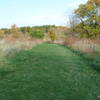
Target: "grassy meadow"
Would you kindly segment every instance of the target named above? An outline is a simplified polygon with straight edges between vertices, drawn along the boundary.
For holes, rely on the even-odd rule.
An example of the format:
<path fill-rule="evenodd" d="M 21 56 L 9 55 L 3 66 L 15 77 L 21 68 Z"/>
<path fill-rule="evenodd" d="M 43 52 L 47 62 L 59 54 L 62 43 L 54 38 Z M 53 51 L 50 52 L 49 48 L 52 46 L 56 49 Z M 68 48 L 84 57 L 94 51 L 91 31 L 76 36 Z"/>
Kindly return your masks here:
<path fill-rule="evenodd" d="M 67 38 L 64 43 L 64 45 L 65 45 L 73 52 L 84 58 L 88 63 L 90 63 L 91 66 L 98 71 L 100 71 L 100 39 L 99 38 L 95 39 L 89 39 L 83 38 L 85 39 L 76 38 L 70 37 L 72 38 Z"/>
<path fill-rule="evenodd" d="M 0 100 L 100 100 L 100 0 L 88 0 L 85 2 L 86 0 L 56 0 L 49 0 L 45 1 L 37 0 L 36 1 L 32 0 L 20 0 L 5 0 L 0 1 L 1 6 L 0 31 Z M 79 3 L 84 2 L 84 5 Z M 68 11 L 64 11 L 65 8 Z M 64 14 L 66 17 L 65 19 Z M 11 27 L 8 26 L 11 25 Z M 75 7 L 78 6 L 80 7 Z"/>
<path fill-rule="evenodd" d="M 98 100 L 100 97 L 100 77 L 99 79 L 100 73 L 100 39 L 98 38 L 84 38 L 66 35 L 65 33 L 68 29 L 69 28 L 58 26 L 60 27 L 53 26 L 49 26 L 33 27 L 30 29 L 24 32 L 19 31 L 18 27 L 13 26 L 11 29 L 7 29 L 5 32 L 9 30 L 10 30 L 10 34 L 5 33 L 4 37 L 0 37 L 0 91 L 0 100 L 54 100 Z M 47 30 L 45 29 L 49 27 L 50 29 Z M 26 27 L 24 27 L 24 30 L 26 30 Z M 34 31 L 30 31 L 33 30 L 34 28 Z"/>
<path fill-rule="evenodd" d="M 0 100 L 42 100 L 40 99 L 47 100 L 98 100 L 98 96 L 100 95 L 100 77 L 99 79 L 100 74 L 95 70 L 81 57 L 71 51 L 67 48 L 63 46 L 55 44 L 51 44 L 43 43 L 45 44 L 40 44 L 36 46 L 29 50 L 25 50 L 17 52 L 15 55 L 8 57 L 8 56 L 2 61 L 0 63 L 2 63 L 0 66 Z"/>

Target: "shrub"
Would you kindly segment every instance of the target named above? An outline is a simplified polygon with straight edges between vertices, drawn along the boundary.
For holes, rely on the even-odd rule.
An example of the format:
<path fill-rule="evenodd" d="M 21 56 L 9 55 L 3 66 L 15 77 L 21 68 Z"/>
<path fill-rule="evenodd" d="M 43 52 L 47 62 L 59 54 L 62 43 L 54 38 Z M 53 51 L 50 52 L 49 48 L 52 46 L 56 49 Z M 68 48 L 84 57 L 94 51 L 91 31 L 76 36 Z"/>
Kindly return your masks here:
<path fill-rule="evenodd" d="M 32 37 L 39 38 L 43 38 L 44 36 L 44 32 L 37 30 L 36 31 L 32 30 L 30 32 L 30 36 Z"/>
<path fill-rule="evenodd" d="M 52 42 L 54 42 L 56 39 L 56 34 L 54 30 L 55 29 L 50 29 L 48 33 L 48 35 Z"/>
<path fill-rule="evenodd" d="M 3 38 L 4 36 L 5 35 L 3 30 L 0 30 L 0 38 Z"/>

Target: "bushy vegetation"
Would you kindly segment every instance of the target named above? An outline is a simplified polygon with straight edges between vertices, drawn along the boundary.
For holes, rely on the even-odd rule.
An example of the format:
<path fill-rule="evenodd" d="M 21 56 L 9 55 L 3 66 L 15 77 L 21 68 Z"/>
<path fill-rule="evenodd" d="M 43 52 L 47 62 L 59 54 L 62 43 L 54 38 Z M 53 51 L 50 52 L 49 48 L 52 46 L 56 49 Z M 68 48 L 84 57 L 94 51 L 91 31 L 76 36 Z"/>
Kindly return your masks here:
<path fill-rule="evenodd" d="M 40 39 L 44 39 L 46 41 L 50 41 L 55 42 L 53 41 L 58 40 L 65 37 L 65 34 L 67 30 L 67 27 L 58 26 L 52 25 L 37 26 L 30 27 L 30 26 L 23 27 L 19 27 L 15 24 L 10 27 L 12 28 L 6 29 L 8 28 L 4 28 L 0 29 L 0 38 L 5 38 L 10 37 L 19 39 L 18 38 L 24 39 L 22 38 L 29 38 L 34 39 L 32 38 Z"/>
<path fill-rule="evenodd" d="M 75 33 L 74 35 L 78 34 L 76 35 L 78 36 L 87 38 L 91 38 L 100 37 L 100 1 L 98 0 L 90 0 L 85 4 L 81 4 L 78 9 L 75 10 L 73 15 L 70 21 L 71 26 L 71 30 L 73 30 L 72 34 L 73 33 Z"/>
<path fill-rule="evenodd" d="M 88 62 L 93 66 L 91 67 L 93 67 L 98 70 L 99 69 L 100 71 L 100 59 L 99 61 L 100 57 L 100 0 L 88 0 L 86 4 L 82 4 L 78 7 L 80 8 L 75 9 L 74 12 L 70 18 L 70 26 L 69 30 L 67 34 L 67 36 L 64 43 L 66 45 L 73 51 L 81 56 L 83 56 L 87 61 Z"/>

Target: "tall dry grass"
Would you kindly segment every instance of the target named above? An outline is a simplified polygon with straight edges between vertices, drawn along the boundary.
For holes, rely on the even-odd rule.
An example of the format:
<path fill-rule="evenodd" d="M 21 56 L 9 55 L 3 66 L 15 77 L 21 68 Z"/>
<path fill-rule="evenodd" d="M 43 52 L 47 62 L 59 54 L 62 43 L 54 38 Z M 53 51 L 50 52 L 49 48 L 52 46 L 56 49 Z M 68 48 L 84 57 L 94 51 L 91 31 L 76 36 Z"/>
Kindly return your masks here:
<path fill-rule="evenodd" d="M 91 66 L 95 69 L 99 71 L 100 71 L 100 39 L 99 38 L 91 39 L 87 39 L 85 38 L 83 39 L 71 37 L 72 38 L 68 38 L 64 41 L 64 45 L 66 45 L 71 48 L 69 49 L 71 50 L 75 53 L 84 58 L 84 60 L 86 60 L 90 65 Z"/>
<path fill-rule="evenodd" d="M 22 50 L 26 50 L 30 49 L 35 46 L 42 43 L 43 41 L 44 40 L 34 39 L 22 39 L 10 38 L 6 37 L 8 38 L 4 38 L 0 40 L 0 54 L 3 56 L 13 55 L 17 52 L 21 51 Z"/>
<path fill-rule="evenodd" d="M 89 39 L 83 38 L 85 39 L 70 37 L 72 38 L 68 38 L 64 41 L 64 45 L 70 46 L 71 47 L 76 50 L 87 53 L 100 53 L 100 39 L 99 38 L 93 39 Z"/>

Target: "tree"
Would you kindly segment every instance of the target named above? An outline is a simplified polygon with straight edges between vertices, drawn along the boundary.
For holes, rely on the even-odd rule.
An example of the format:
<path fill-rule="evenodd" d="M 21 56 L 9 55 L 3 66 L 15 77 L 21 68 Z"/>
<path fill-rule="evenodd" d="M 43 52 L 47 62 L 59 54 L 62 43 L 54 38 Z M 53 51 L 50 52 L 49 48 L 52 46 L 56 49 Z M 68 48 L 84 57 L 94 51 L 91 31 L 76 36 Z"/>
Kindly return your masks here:
<path fill-rule="evenodd" d="M 29 33 L 31 37 L 36 38 L 43 38 L 44 36 L 44 32 L 43 32 L 40 30 L 35 30 L 31 29 Z"/>
<path fill-rule="evenodd" d="M 76 27 L 79 23 L 79 21 L 77 17 L 76 18 L 75 14 L 72 14 L 69 18 L 69 27 L 70 27 L 68 32 L 69 34 L 67 35 L 74 36 L 76 35 Z"/>
<path fill-rule="evenodd" d="M 81 34 L 85 34 L 87 35 L 80 35 L 83 36 L 87 36 L 88 38 L 92 37 L 96 37 L 96 36 L 100 35 L 99 31 L 100 29 L 100 16 L 99 18 L 98 13 L 97 9 L 99 5 L 100 7 L 100 0 L 90 0 L 85 4 L 81 4 L 78 9 L 75 10 L 75 14 L 80 21 L 79 26 L 78 24 L 76 28 L 78 29 L 79 27 L 79 30 L 81 29 L 83 31 L 79 31 L 81 33 Z"/>
<path fill-rule="evenodd" d="M 25 33 L 29 33 L 31 29 L 32 28 L 28 26 L 26 27 L 21 27 L 20 30 L 21 32 L 25 34 Z"/>
<path fill-rule="evenodd" d="M 54 42 L 56 40 L 56 36 L 54 28 L 51 28 L 48 33 L 48 35 L 52 42 Z"/>
<path fill-rule="evenodd" d="M 18 28 L 16 24 L 15 24 L 11 26 L 10 32 L 12 35 L 12 36 L 16 38 L 19 37 L 20 33 L 20 29 Z"/>
<path fill-rule="evenodd" d="M 0 29 L 0 38 L 3 38 L 5 36 L 4 31 Z"/>
<path fill-rule="evenodd" d="M 100 6 L 100 0 L 89 0 L 88 2 L 96 5 L 96 6 Z"/>

